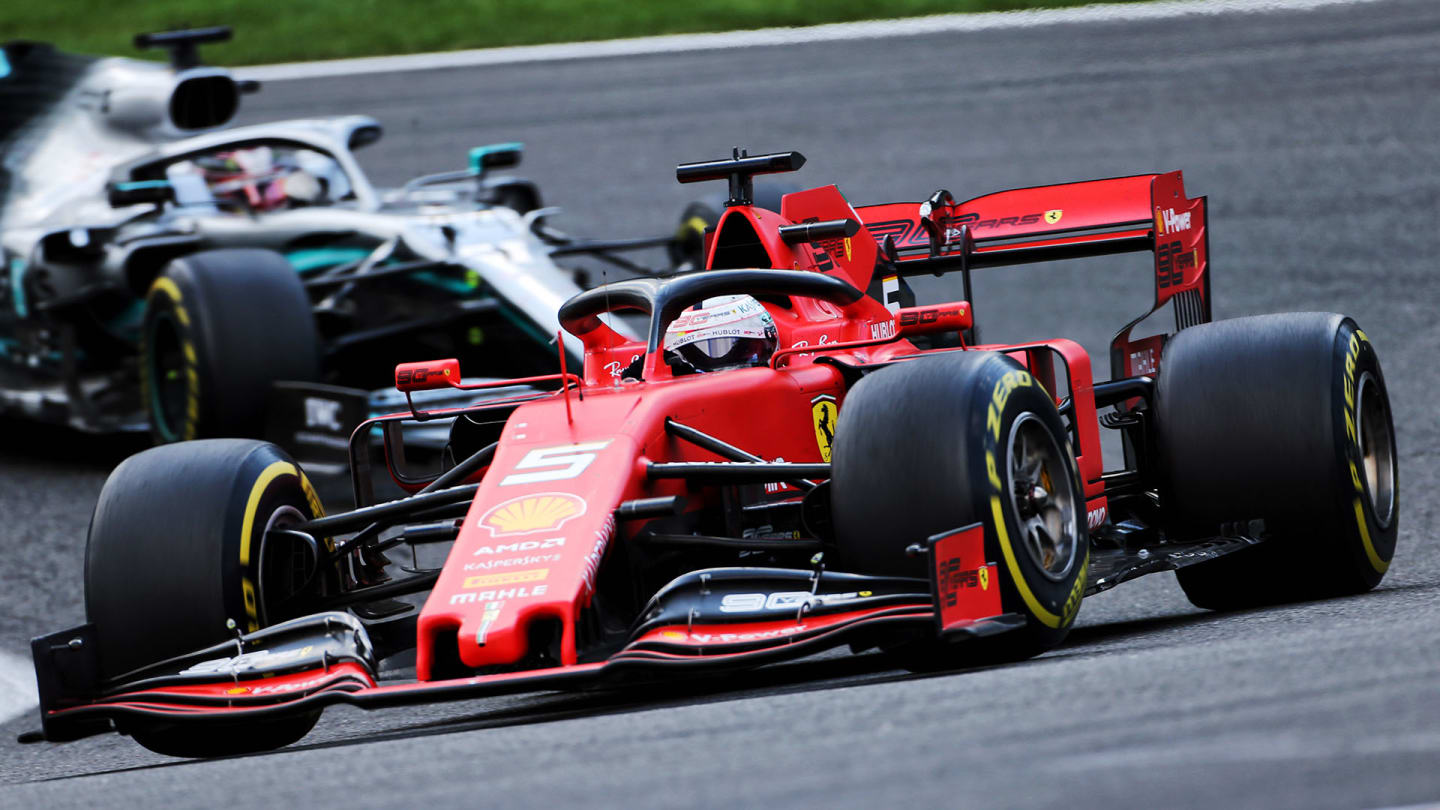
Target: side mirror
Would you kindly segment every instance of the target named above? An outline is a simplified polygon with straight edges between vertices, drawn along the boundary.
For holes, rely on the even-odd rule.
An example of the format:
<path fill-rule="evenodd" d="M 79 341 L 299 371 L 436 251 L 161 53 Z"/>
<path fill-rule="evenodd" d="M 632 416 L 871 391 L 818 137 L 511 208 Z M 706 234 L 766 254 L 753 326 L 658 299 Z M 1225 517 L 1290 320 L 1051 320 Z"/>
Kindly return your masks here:
<path fill-rule="evenodd" d="M 469 166 L 472 174 L 479 176 L 490 170 L 512 168 L 520 164 L 524 148 L 522 143 L 512 142 L 480 146 L 471 149 L 469 155 Z"/>
<path fill-rule="evenodd" d="M 161 204 L 174 201 L 175 197 L 173 186 L 166 180 L 115 182 L 108 185 L 107 190 L 108 201 L 111 207 L 117 208 L 147 203 Z"/>
<path fill-rule="evenodd" d="M 895 319 L 901 336 L 906 337 L 917 335 L 962 331 L 973 327 L 973 315 L 969 301 L 960 301 L 947 303 L 915 307 L 902 308 L 895 313 Z"/>
<path fill-rule="evenodd" d="M 397 390 L 407 393 L 451 387 L 457 387 L 461 380 L 459 359 L 451 358 L 442 360 L 406 363 L 398 364 L 395 369 L 395 386 Z"/>

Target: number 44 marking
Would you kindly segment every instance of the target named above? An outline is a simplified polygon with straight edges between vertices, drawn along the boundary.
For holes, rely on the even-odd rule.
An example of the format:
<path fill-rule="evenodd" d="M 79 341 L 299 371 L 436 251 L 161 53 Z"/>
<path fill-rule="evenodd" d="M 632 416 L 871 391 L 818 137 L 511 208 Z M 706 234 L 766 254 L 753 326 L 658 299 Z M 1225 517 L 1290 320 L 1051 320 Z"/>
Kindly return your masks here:
<path fill-rule="evenodd" d="M 596 442 L 540 448 L 529 451 L 522 460 L 515 465 L 513 472 L 500 481 L 499 487 L 571 479 L 580 475 L 596 458 L 598 451 L 608 446 L 610 440 Z M 533 472 L 518 472 L 522 470 L 533 470 Z"/>

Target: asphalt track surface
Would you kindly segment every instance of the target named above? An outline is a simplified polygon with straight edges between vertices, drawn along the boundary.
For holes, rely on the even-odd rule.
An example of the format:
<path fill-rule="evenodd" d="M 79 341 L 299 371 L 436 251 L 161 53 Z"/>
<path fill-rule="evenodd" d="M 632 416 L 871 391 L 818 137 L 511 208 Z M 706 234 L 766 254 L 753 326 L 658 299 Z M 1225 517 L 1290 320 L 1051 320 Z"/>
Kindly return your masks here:
<path fill-rule="evenodd" d="M 387 139 L 362 156 L 382 183 L 459 163 L 472 144 L 513 139 L 527 143 L 527 170 L 567 211 L 574 232 L 619 236 L 665 230 L 692 191 L 672 183 L 674 163 L 721 156 L 731 147 L 802 150 L 811 159 L 798 180 L 836 183 L 855 201 L 919 200 L 940 185 L 963 197 L 1003 188 L 1183 168 L 1189 193 L 1210 195 L 1217 317 L 1287 310 L 1345 310 L 1369 332 L 1384 363 L 1398 432 L 1403 499 L 1399 552 L 1381 588 L 1363 597 L 1222 615 L 1192 609 L 1169 574 L 1142 579 L 1086 601 L 1067 645 L 1024 665 L 923 677 L 904 674 L 874 656 L 806 662 L 724 680 L 635 693 L 525 696 L 374 713 L 332 708 L 309 738 L 277 754 L 201 762 L 168 761 L 114 735 L 63 745 L 16 745 L 14 735 L 37 724 L 31 715 L 0 724 L 0 806 L 448 806 L 807 807 L 980 806 L 1347 807 L 1403 805 L 1440 800 L 1440 558 L 1436 545 L 1440 456 L 1437 216 L 1440 212 L 1440 3 L 1406 0 L 1311 11 L 1163 22 L 1072 25 L 1010 31 L 277 83 L 248 101 L 247 120 L 364 110 L 386 121 Z M 83 621 L 80 580 L 85 524 L 106 471 L 131 446 L 119 441 L 77 451 L 67 435 L 7 426 L 0 476 L 0 547 L 8 560 L 0 589 L 0 650 L 23 653 L 29 635 Z M 989 340 L 1074 335 L 1100 358 L 1109 335 L 1151 295 L 1143 259 L 988 272 L 977 283 L 977 311 Z"/>

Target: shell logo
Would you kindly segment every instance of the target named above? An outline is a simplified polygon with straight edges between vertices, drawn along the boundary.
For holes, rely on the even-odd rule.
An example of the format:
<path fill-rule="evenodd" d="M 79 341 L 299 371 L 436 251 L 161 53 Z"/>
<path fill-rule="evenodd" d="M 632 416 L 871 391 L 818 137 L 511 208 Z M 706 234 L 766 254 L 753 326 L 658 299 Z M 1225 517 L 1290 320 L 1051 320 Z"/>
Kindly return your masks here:
<path fill-rule="evenodd" d="M 667 630 L 660 633 L 660 637 L 667 640 L 684 640 L 687 638 L 687 634 L 677 631 Z"/>
<path fill-rule="evenodd" d="M 517 497 L 498 504 L 488 510 L 479 520 L 479 524 L 488 530 L 493 537 L 524 534 L 544 530 L 558 529 L 566 522 L 585 513 L 587 508 L 586 502 L 580 497 L 566 493 L 549 492 Z"/>

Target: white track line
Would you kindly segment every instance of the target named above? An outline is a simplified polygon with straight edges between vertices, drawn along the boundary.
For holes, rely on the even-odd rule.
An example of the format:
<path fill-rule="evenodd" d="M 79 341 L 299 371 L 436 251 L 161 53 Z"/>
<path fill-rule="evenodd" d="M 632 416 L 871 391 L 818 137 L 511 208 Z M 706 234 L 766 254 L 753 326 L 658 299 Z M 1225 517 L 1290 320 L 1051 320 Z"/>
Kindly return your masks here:
<path fill-rule="evenodd" d="M 38 695 L 36 690 L 34 669 L 31 661 L 0 651 L 0 722 L 7 721 L 34 708 L 38 703 Z"/>
<path fill-rule="evenodd" d="M 237 69 L 239 76 L 265 81 L 304 79 L 451 68 L 767 46 L 772 46 L 1024 28 L 1062 24 L 1127 21 L 1144 21 L 1234 14 L 1308 10 L 1381 1 L 1377 0 L 1166 0 L 1159 2 L 1098 4 L 1071 8 L 937 15 L 898 19 L 701 34 L 669 35 L 643 38 L 514 47 L 269 65 Z"/>

